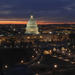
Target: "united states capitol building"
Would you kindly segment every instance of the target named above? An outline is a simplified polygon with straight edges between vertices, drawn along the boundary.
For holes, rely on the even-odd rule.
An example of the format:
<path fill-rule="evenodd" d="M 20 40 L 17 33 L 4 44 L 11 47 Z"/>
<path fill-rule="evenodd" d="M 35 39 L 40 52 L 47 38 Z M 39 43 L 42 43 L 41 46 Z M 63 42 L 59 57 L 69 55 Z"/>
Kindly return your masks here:
<path fill-rule="evenodd" d="M 39 34 L 38 27 L 36 21 L 33 16 L 31 16 L 27 24 L 26 28 L 26 32 L 24 33 L 29 34 Z"/>

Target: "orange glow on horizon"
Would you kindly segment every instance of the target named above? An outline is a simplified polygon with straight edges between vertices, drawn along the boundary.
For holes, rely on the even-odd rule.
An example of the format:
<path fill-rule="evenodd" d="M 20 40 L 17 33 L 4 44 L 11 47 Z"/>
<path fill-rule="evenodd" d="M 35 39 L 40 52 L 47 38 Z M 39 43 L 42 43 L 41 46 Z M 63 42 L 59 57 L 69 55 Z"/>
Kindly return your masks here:
<path fill-rule="evenodd" d="M 0 24 L 27 24 L 27 21 L 0 21 Z M 44 25 L 47 24 L 65 24 L 62 22 L 53 22 L 41 21 L 37 21 L 37 24 L 43 25 L 42 24 Z M 75 22 L 69 22 L 66 24 L 75 24 Z"/>
<path fill-rule="evenodd" d="M 0 21 L 0 24 L 26 24 L 28 22 L 24 21 Z"/>

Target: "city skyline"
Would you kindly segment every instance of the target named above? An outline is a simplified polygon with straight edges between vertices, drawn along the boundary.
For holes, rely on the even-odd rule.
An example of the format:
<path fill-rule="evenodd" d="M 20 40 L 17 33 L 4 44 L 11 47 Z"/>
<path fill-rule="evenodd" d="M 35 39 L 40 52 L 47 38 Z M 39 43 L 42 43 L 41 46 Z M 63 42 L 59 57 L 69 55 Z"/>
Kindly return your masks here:
<path fill-rule="evenodd" d="M 75 73 L 75 0 L 0 0 L 0 75 L 69 75 L 67 74 L 74 75 Z"/>

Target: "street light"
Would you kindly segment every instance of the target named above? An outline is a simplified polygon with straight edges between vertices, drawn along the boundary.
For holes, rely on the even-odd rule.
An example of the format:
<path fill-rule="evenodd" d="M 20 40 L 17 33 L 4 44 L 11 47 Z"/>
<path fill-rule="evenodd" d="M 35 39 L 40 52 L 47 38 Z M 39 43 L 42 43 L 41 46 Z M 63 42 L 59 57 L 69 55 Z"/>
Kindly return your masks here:
<path fill-rule="evenodd" d="M 54 68 L 58 68 L 58 65 L 56 64 L 54 64 Z"/>
<path fill-rule="evenodd" d="M 5 65 L 4 68 L 7 69 L 8 67 L 8 65 Z"/>
<path fill-rule="evenodd" d="M 19 61 L 21 62 L 22 65 L 24 62 L 24 60 Z"/>
<path fill-rule="evenodd" d="M 39 64 L 40 64 L 40 61 L 36 62 Z"/>

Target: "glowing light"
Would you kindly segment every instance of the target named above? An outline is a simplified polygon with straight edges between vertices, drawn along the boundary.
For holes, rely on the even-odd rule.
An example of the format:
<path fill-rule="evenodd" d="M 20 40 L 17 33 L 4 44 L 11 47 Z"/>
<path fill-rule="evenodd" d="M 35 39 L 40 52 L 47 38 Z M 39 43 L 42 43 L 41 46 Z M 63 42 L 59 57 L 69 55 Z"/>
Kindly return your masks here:
<path fill-rule="evenodd" d="M 51 34 L 52 34 L 52 32 L 48 32 Z"/>
<path fill-rule="evenodd" d="M 33 19 L 33 16 L 29 17 L 32 19 Z"/>
<path fill-rule="evenodd" d="M 75 62 L 70 62 L 73 64 L 75 64 Z"/>
<path fill-rule="evenodd" d="M 14 31 L 16 31 L 15 27 L 13 30 Z"/>
<path fill-rule="evenodd" d="M 32 56 L 33 59 L 35 56 Z"/>
<path fill-rule="evenodd" d="M 72 53 L 68 53 L 69 57 L 71 54 Z"/>
<path fill-rule="evenodd" d="M 28 39 L 30 39 L 29 35 L 27 38 Z"/>
<path fill-rule="evenodd" d="M 40 64 L 40 61 L 36 62 L 39 64 Z"/>
<path fill-rule="evenodd" d="M 49 51 L 45 50 L 43 53 L 46 55 L 50 54 Z"/>
<path fill-rule="evenodd" d="M 69 62 L 67 61 L 71 61 L 68 59 L 64 59 L 64 61 Z"/>
<path fill-rule="evenodd" d="M 38 52 L 39 51 L 35 51 L 37 55 Z"/>
<path fill-rule="evenodd" d="M 3 66 L 5 67 L 6 70 L 8 67 L 8 65 Z"/>
<path fill-rule="evenodd" d="M 21 64 L 25 63 L 24 62 L 24 60 L 21 60 Z"/>
<path fill-rule="evenodd" d="M 60 49 L 63 51 L 65 51 L 65 48 L 63 47 Z"/>
<path fill-rule="evenodd" d="M 58 65 L 56 64 L 54 64 L 54 68 L 58 68 Z"/>
<path fill-rule="evenodd" d="M 53 47 L 53 51 L 56 51 L 58 49 L 54 48 Z"/>
<path fill-rule="evenodd" d="M 44 36 L 40 36 L 41 40 L 43 37 Z"/>
<path fill-rule="evenodd" d="M 64 59 L 62 57 L 58 57 L 58 59 Z"/>
<path fill-rule="evenodd" d="M 52 50 L 49 51 L 50 55 L 52 54 Z"/>

